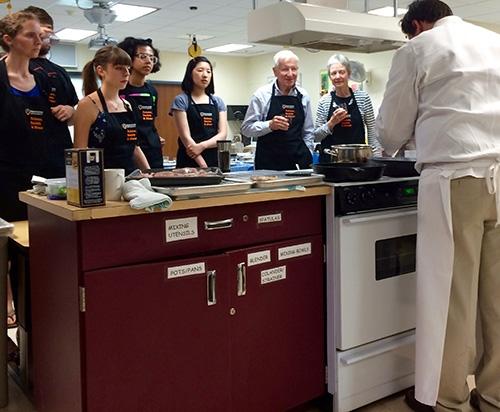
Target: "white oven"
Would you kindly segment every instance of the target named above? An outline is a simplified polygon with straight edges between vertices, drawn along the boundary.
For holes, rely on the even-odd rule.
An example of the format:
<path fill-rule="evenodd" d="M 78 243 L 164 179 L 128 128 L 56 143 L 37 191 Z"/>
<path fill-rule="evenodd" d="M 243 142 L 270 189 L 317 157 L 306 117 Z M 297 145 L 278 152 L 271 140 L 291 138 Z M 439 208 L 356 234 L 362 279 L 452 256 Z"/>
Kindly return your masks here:
<path fill-rule="evenodd" d="M 417 219 L 416 196 L 418 181 L 414 179 L 390 179 L 384 178 L 380 181 L 367 183 L 334 184 L 334 192 L 327 204 L 327 276 L 328 389 L 334 396 L 334 412 L 349 411 L 413 385 L 414 375 L 414 342 L 416 285 L 415 260 Z"/>

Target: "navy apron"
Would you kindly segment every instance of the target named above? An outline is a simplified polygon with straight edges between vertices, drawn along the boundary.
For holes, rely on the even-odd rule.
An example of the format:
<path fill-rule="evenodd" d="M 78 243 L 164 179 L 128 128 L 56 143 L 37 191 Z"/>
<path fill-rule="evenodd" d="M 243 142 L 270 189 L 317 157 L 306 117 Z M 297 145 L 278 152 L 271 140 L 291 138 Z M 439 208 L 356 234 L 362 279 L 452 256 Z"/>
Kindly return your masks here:
<path fill-rule="evenodd" d="M 104 149 L 104 168 L 124 168 L 127 175 L 136 169 L 134 158 L 134 151 L 137 144 L 137 130 L 134 112 L 125 104 L 127 111 L 109 113 L 103 94 L 99 88 L 97 93 L 104 111 L 99 113 L 96 120 L 92 125 L 90 129 L 88 146 L 92 148 L 100 148 Z"/>
<path fill-rule="evenodd" d="M 196 104 L 190 95 L 188 95 L 189 101 L 188 108 L 186 112 L 189 128 L 191 136 L 196 143 L 208 140 L 218 133 L 219 119 L 219 111 L 215 100 L 209 95 L 209 104 Z M 189 157 L 185 147 L 180 138 L 178 140 L 178 147 L 176 163 L 176 167 L 199 167 L 195 160 Z M 205 150 L 201 154 L 208 167 L 218 167 L 217 148 L 210 148 Z"/>
<path fill-rule="evenodd" d="M 163 168 L 163 156 L 160 138 L 154 123 L 154 120 L 157 115 L 157 96 L 155 90 L 147 81 L 143 86 L 138 87 L 127 84 L 126 88 L 121 91 L 121 96 L 131 103 L 133 109 L 136 114 L 138 138 L 138 143 L 145 155 L 151 168 Z"/>
<path fill-rule="evenodd" d="M 334 126 L 332 133 L 328 135 L 321 141 L 320 162 L 330 163 L 330 155 L 324 153 L 322 149 L 329 148 L 333 145 L 348 144 L 366 144 L 365 133 L 365 129 L 363 119 L 352 90 L 350 88 L 351 96 L 347 97 L 340 97 L 336 95 L 335 91 L 331 91 L 331 101 L 327 118 L 329 120 L 333 114 L 334 111 L 339 107 L 345 108 L 350 116 L 338 124 Z"/>
<path fill-rule="evenodd" d="M 266 120 L 271 120 L 275 116 L 283 116 L 289 119 L 290 125 L 287 131 L 279 130 L 273 131 L 266 135 L 258 137 L 255 158 L 255 169 L 284 170 L 295 170 L 297 164 L 301 169 L 310 168 L 312 161 L 312 156 L 303 139 L 303 127 L 305 119 L 305 114 L 302 102 L 302 96 L 297 89 L 297 96 L 275 96 L 275 85 L 273 84 L 270 106 L 267 115 Z"/>
<path fill-rule="evenodd" d="M 50 132 L 53 119 L 43 84 L 42 79 L 35 75 L 35 80 L 40 92 L 40 96 L 15 95 L 11 93 L 5 61 L 0 62 L 0 188 L 0 217 L 9 221 L 24 220 L 28 217 L 26 205 L 18 200 L 18 192 L 32 188 L 31 179 L 34 174 L 49 178 L 64 177 L 64 153 L 65 143 L 58 141 L 58 136 L 52 136 Z M 55 151 L 56 146 L 62 149 Z"/>

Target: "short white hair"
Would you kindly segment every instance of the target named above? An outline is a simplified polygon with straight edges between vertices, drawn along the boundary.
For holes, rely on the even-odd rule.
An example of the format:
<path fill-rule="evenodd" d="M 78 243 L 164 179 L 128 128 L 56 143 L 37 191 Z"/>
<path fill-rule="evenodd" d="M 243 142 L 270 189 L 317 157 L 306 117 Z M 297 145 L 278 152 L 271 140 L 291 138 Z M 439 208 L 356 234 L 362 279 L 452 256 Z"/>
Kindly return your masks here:
<path fill-rule="evenodd" d="M 330 71 L 330 67 L 335 64 L 340 64 L 345 67 L 348 73 L 351 74 L 351 65 L 349 59 L 345 56 L 341 54 L 333 54 L 329 59 L 327 63 L 327 69 L 329 73 Z"/>
<path fill-rule="evenodd" d="M 286 49 L 280 51 L 275 54 L 273 58 L 274 62 L 274 67 L 278 67 L 279 63 L 284 60 L 293 59 L 298 63 L 299 59 L 297 55 L 290 50 Z"/>

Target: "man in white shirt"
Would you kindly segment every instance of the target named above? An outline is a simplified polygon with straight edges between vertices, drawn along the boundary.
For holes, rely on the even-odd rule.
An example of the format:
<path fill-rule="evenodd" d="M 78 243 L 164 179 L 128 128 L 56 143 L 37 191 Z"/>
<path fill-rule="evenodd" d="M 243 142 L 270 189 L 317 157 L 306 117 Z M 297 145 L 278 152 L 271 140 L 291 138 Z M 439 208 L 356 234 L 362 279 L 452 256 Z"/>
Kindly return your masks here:
<path fill-rule="evenodd" d="M 455 16 L 446 4 L 438 0 L 417 0 L 410 4 L 408 11 L 401 21 L 402 30 L 410 40 L 395 53 L 377 123 L 381 143 L 388 154 L 393 154 L 414 136 L 416 142 L 417 158 L 416 168 L 420 170 L 417 245 L 417 341 L 415 398 L 407 396 L 407 402 L 413 410 L 472 411 L 466 378 L 469 373 L 475 373 L 477 391 L 474 398 L 483 412 L 500 411 L 500 227 L 500 74 L 500 35 L 465 22 Z M 476 368 L 476 319 L 480 320 L 482 328 L 483 354 Z"/>
<path fill-rule="evenodd" d="M 253 95 L 241 127 L 242 135 L 258 138 L 255 157 L 255 169 L 287 170 L 299 168 L 309 168 L 312 162 L 311 153 L 314 145 L 312 112 L 310 98 L 305 90 L 296 85 L 299 58 L 289 50 L 282 50 L 274 56 L 274 65 L 273 70 L 276 80 L 272 83 L 259 88 Z"/>

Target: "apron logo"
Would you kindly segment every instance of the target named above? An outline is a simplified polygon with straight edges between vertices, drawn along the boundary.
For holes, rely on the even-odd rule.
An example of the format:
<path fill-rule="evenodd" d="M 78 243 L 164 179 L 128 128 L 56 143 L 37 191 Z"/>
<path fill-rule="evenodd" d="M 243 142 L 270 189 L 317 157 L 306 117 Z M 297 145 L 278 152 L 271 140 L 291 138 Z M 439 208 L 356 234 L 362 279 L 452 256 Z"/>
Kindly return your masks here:
<path fill-rule="evenodd" d="M 202 119 L 204 128 L 205 127 L 213 127 L 213 115 L 212 113 L 204 112 L 200 112 L 200 115 Z"/>
<path fill-rule="evenodd" d="M 138 108 L 141 112 L 142 120 L 145 121 L 153 121 L 154 119 L 152 110 L 152 106 L 138 105 Z"/>
<path fill-rule="evenodd" d="M 282 105 L 283 117 L 288 118 L 289 124 L 291 124 L 293 120 L 296 116 L 296 110 L 294 105 L 288 105 L 284 104 Z"/>
<path fill-rule="evenodd" d="M 30 128 L 33 130 L 40 131 L 44 131 L 43 116 L 44 112 L 42 111 L 37 110 L 25 109 L 25 114 L 27 115 Z"/>
<path fill-rule="evenodd" d="M 129 141 L 133 141 L 137 140 L 137 137 L 136 124 L 128 124 L 122 123 L 122 127 L 126 132 L 126 140 Z"/>

